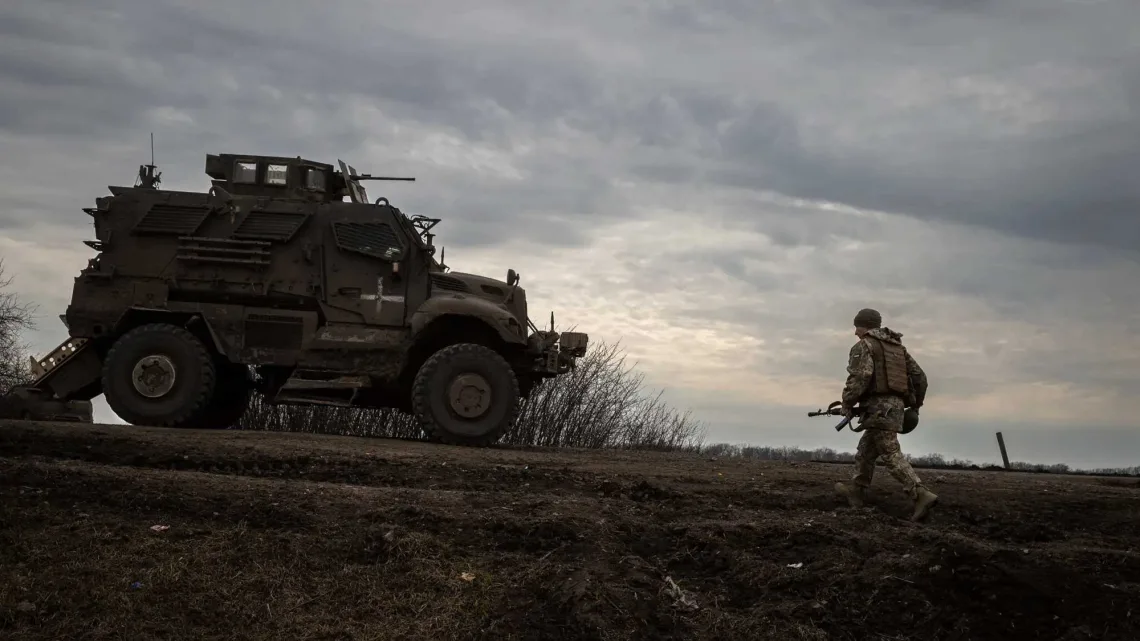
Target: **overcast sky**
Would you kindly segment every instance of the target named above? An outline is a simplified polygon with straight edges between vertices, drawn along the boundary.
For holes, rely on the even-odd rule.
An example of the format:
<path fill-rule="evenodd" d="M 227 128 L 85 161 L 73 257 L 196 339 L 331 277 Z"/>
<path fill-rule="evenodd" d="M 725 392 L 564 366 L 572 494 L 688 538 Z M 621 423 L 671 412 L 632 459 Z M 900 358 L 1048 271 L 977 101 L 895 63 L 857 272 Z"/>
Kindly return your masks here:
<path fill-rule="evenodd" d="M 997 461 L 993 432 L 1003 430 L 1013 458 L 1087 466 L 1140 465 L 1140 430 L 1130 401 L 1140 395 L 1140 178 L 1140 4 L 1133 0 L 822 0 L 592 1 L 241 2 L 213 0 L 36 0 L 0 5 L 0 252 L 18 291 L 41 307 L 39 327 L 29 340 L 41 352 L 66 336 L 60 321 L 75 276 L 93 252 L 80 243 L 94 235 L 85 208 L 111 184 L 132 184 L 153 130 L 165 188 L 204 190 L 206 153 L 300 155 L 329 163 L 341 157 L 363 172 L 417 176 L 417 182 L 370 185 L 405 211 L 445 218 L 437 230 L 452 269 L 502 277 L 509 266 L 521 272 L 536 319 L 549 314 L 606 342 L 620 340 L 654 385 L 708 424 L 708 440 L 853 450 L 857 437 L 804 414 L 839 398 L 855 312 L 866 305 L 879 309 L 926 369 L 932 386 L 919 431 L 902 438 L 905 451 Z M 114 420 L 102 402 L 96 418 Z"/>

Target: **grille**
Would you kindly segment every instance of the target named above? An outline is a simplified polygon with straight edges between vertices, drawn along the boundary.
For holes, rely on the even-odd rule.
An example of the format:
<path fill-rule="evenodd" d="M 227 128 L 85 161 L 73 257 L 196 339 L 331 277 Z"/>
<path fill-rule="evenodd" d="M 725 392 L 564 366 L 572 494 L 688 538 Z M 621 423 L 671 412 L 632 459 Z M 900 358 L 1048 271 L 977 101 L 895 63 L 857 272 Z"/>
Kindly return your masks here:
<path fill-rule="evenodd" d="M 467 292 L 468 288 L 464 282 L 456 278 L 440 274 L 432 273 L 431 278 L 433 287 L 444 290 L 459 292 Z"/>
<path fill-rule="evenodd" d="M 218 238 L 183 237 L 178 240 L 176 259 L 181 262 L 186 263 L 225 265 L 259 268 L 267 267 L 270 263 L 269 242 L 248 240 L 244 241 Z"/>
<path fill-rule="evenodd" d="M 306 219 L 308 215 L 301 213 L 282 213 L 260 212 L 255 211 L 248 214 L 233 233 L 233 237 L 287 242 L 297 231 Z"/>
<path fill-rule="evenodd" d="M 160 204 L 154 204 L 134 227 L 136 233 L 156 234 L 189 235 L 196 231 L 210 213 L 208 209 L 201 207 Z"/>

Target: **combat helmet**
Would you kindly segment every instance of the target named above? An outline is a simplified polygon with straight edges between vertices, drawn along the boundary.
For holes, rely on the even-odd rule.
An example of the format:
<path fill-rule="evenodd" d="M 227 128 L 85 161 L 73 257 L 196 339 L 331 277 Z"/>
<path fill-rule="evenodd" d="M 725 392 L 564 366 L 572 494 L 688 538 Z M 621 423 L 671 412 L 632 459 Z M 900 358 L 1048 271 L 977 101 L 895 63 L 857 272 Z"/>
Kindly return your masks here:
<path fill-rule="evenodd" d="M 919 424 L 919 413 L 917 409 L 913 408 L 907 408 L 904 413 L 903 422 L 901 433 L 903 434 L 907 434 L 913 431 Z"/>

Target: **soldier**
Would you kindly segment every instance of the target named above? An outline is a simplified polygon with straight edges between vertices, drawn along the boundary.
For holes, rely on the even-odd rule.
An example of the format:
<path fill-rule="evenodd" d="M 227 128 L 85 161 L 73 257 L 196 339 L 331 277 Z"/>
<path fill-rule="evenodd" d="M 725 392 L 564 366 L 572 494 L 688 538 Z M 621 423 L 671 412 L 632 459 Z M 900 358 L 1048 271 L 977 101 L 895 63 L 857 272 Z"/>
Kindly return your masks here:
<path fill-rule="evenodd" d="M 860 340 L 850 349 L 847 380 L 841 400 L 845 415 L 851 416 L 858 402 L 864 412 L 859 425 L 863 433 L 858 445 L 852 484 L 836 483 L 836 491 L 847 499 L 852 507 L 862 507 L 866 489 L 870 486 L 877 460 L 880 456 L 891 475 L 904 486 L 906 492 L 914 502 L 913 522 L 923 519 L 939 499 L 925 487 L 901 452 L 897 434 L 903 430 L 904 411 L 908 406 L 916 413 L 923 403 L 928 386 L 925 373 L 901 343 L 902 334 L 881 326 L 881 315 L 873 309 L 862 309 L 854 318 L 855 334 Z"/>

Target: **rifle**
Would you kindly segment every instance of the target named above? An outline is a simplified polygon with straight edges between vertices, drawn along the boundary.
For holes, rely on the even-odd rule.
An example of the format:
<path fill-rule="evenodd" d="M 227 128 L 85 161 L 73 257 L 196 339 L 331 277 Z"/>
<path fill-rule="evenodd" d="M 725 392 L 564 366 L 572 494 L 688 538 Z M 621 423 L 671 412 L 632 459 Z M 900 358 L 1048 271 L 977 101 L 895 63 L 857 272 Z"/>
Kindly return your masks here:
<path fill-rule="evenodd" d="M 829 405 L 826 410 L 821 409 L 813 412 L 808 412 L 808 416 L 811 417 L 826 415 L 843 416 L 842 401 L 835 401 Z M 845 416 L 835 427 L 836 431 L 841 431 L 851 423 L 852 419 L 863 414 L 863 407 L 856 406 L 850 416 Z"/>

